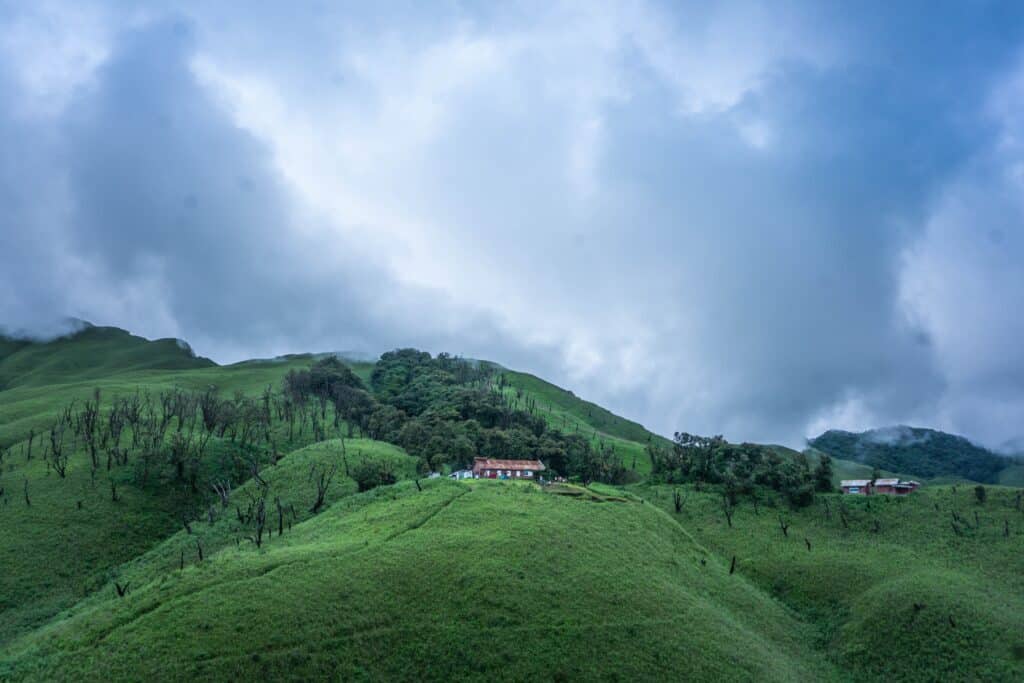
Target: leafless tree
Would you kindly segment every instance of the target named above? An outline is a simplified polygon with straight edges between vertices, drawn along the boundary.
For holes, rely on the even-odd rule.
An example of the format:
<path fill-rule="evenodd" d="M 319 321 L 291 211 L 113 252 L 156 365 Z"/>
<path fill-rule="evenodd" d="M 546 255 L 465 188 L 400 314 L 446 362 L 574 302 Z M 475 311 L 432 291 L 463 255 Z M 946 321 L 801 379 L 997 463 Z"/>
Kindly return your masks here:
<path fill-rule="evenodd" d="M 326 494 L 337 469 L 337 465 L 333 464 L 329 468 L 325 465 L 320 469 L 318 474 L 315 465 L 311 470 L 310 475 L 310 479 L 314 481 L 317 489 L 317 493 L 315 501 L 309 511 L 313 514 L 317 514 L 323 506 Z"/>
<path fill-rule="evenodd" d="M 727 495 L 723 494 L 722 499 L 722 506 L 723 512 L 726 518 L 728 527 L 732 529 L 732 520 L 735 509 L 735 507 Z"/>
<path fill-rule="evenodd" d="M 231 485 L 229 480 L 224 480 L 220 481 L 214 481 L 211 485 L 214 490 L 217 494 L 220 500 L 222 508 L 226 508 L 228 506 L 231 492 Z"/>

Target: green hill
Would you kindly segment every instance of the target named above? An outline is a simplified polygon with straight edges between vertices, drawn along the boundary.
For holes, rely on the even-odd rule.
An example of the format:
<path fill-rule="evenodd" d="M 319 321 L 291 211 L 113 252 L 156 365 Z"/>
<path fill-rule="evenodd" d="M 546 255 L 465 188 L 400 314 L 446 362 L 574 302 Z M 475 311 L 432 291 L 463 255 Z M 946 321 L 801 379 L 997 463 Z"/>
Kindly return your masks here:
<path fill-rule="evenodd" d="M 339 362 L 334 354 L 304 354 L 217 367 L 174 340 L 148 341 L 111 328 L 89 328 L 53 342 L 0 341 L 0 680 L 484 680 L 864 680 L 882 676 L 897 680 L 1011 680 L 1023 676 L 1024 502 L 1013 489 L 929 486 L 906 499 L 850 499 L 827 493 L 790 494 L 818 462 L 818 452 L 769 447 L 777 466 L 754 445 L 718 443 L 706 468 L 736 468 L 710 481 L 654 485 L 648 448 L 671 450 L 669 441 L 541 379 L 488 364 L 406 349 L 384 354 L 377 363 Z M 428 470 L 460 467 L 475 455 L 539 458 L 578 483 L 544 488 L 528 482 L 428 479 Z M 672 461 L 672 476 L 687 476 L 701 452 L 699 439 L 685 458 Z M 832 478 L 870 467 L 836 459 Z M 731 475 L 755 467 L 742 481 Z"/>
<path fill-rule="evenodd" d="M 47 342 L 22 341 L 6 338 L 0 349 L 0 390 L 28 386 L 46 385 L 109 377 L 110 374 L 144 370 L 183 370 L 213 366 L 213 361 L 195 356 L 186 343 L 174 339 L 148 340 L 134 336 L 123 330 L 111 327 L 97 327 L 89 325 L 76 333 Z"/>
<path fill-rule="evenodd" d="M 1019 463 L 974 444 L 962 437 L 930 429 L 898 426 L 856 433 L 836 430 L 830 430 L 808 441 L 810 446 L 834 457 L 893 472 L 904 472 L 920 478 L 957 477 L 977 482 L 994 483 L 999 481 L 1001 470 Z"/>
<path fill-rule="evenodd" d="M 833 674 L 809 646 L 808 632 L 784 610 L 718 562 L 700 564 L 706 552 L 662 512 L 638 503 L 598 504 L 544 493 L 532 486 L 488 482 L 465 484 L 440 480 L 426 483 L 419 492 L 410 482 L 343 500 L 259 549 L 232 546 L 183 571 L 173 569 L 119 599 L 111 589 L 57 623 L 12 644 L 0 674 L 26 680 L 251 679 L 283 677 L 305 680 L 324 678 L 411 680 L 573 678 L 755 678 L 761 680 L 820 680 Z"/>
<path fill-rule="evenodd" d="M 718 493 L 697 491 L 692 486 L 672 487 L 642 485 L 631 490 L 671 513 L 702 544 L 719 557 L 737 557 L 737 572 L 794 611 L 806 622 L 815 625 L 819 648 L 847 675 L 856 680 L 1020 680 L 1024 674 L 1024 511 L 1019 490 L 989 486 L 985 502 L 980 504 L 972 486 L 928 486 L 907 497 L 820 496 L 814 505 L 796 511 L 769 498 L 756 507 L 742 500 L 727 522 Z M 675 513 L 674 492 L 681 491 L 682 509 Z"/>

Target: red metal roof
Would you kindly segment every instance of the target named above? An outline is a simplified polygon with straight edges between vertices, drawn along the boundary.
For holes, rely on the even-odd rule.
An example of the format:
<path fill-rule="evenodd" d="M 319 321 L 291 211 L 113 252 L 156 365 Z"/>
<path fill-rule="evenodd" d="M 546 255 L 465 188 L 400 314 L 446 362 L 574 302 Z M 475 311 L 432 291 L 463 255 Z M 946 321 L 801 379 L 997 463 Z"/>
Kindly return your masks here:
<path fill-rule="evenodd" d="M 542 462 L 538 460 L 517 460 L 493 459 L 478 457 L 474 459 L 474 470 L 485 469 L 521 471 L 524 470 L 541 471 L 546 469 Z"/>

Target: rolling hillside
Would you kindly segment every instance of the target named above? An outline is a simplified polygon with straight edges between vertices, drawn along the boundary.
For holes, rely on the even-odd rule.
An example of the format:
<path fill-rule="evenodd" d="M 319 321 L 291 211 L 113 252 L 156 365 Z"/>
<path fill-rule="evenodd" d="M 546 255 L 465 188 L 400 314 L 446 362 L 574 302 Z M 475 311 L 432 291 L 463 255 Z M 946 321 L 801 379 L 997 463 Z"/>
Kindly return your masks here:
<path fill-rule="evenodd" d="M 824 680 L 834 672 L 810 646 L 810 633 L 787 612 L 719 562 L 701 563 L 706 554 L 678 525 L 652 506 L 637 503 L 601 504 L 542 493 L 533 486 L 491 482 L 459 483 L 443 480 L 424 483 L 420 491 L 411 482 L 342 499 L 321 514 L 292 528 L 260 549 L 232 544 L 198 564 L 175 570 L 176 538 L 124 570 L 125 579 L 146 572 L 148 563 L 166 569 L 121 599 L 111 586 L 58 622 L 10 644 L 0 674 L 25 680 L 252 679 L 269 677 L 366 679 L 561 678 L 756 678 L 762 680 Z"/>
<path fill-rule="evenodd" d="M 0 347 L 0 567 L 0 681 L 333 679 L 356 680 L 853 680 L 1014 679 L 1024 675 L 1024 509 L 1019 491 L 991 486 L 982 500 L 972 487 L 931 486 L 907 499 L 852 500 L 819 492 L 808 507 L 794 509 L 780 492 L 739 499 L 726 521 L 724 489 L 689 483 L 673 486 L 648 482 L 647 445 L 667 446 L 669 441 L 537 377 L 504 369 L 488 374 L 453 360 L 405 349 L 371 363 L 341 364 L 319 353 L 217 367 L 173 340 L 150 342 L 111 328 L 92 328 L 47 344 L 5 341 Z M 541 487 L 523 482 L 429 480 L 424 459 L 470 435 L 480 448 L 566 448 L 565 466 L 609 453 L 625 467 L 624 485 Z M 83 425 L 92 404 L 104 420 L 142 408 L 120 436 L 92 456 Z M 49 444 L 61 423 L 69 440 L 63 460 Z M 818 455 L 774 447 L 787 463 Z M 869 466 L 837 460 L 834 478 Z M 351 399 L 335 412 L 321 388 Z"/>

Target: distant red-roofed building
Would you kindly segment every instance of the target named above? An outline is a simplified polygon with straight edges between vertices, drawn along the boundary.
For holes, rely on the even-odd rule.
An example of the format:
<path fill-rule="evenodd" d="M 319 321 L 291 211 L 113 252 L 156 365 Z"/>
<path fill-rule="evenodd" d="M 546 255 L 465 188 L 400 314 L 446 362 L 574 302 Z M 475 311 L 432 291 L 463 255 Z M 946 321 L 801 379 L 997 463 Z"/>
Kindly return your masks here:
<path fill-rule="evenodd" d="M 512 460 L 478 457 L 474 459 L 473 470 L 474 477 L 483 478 L 534 479 L 547 468 L 538 460 Z"/>

